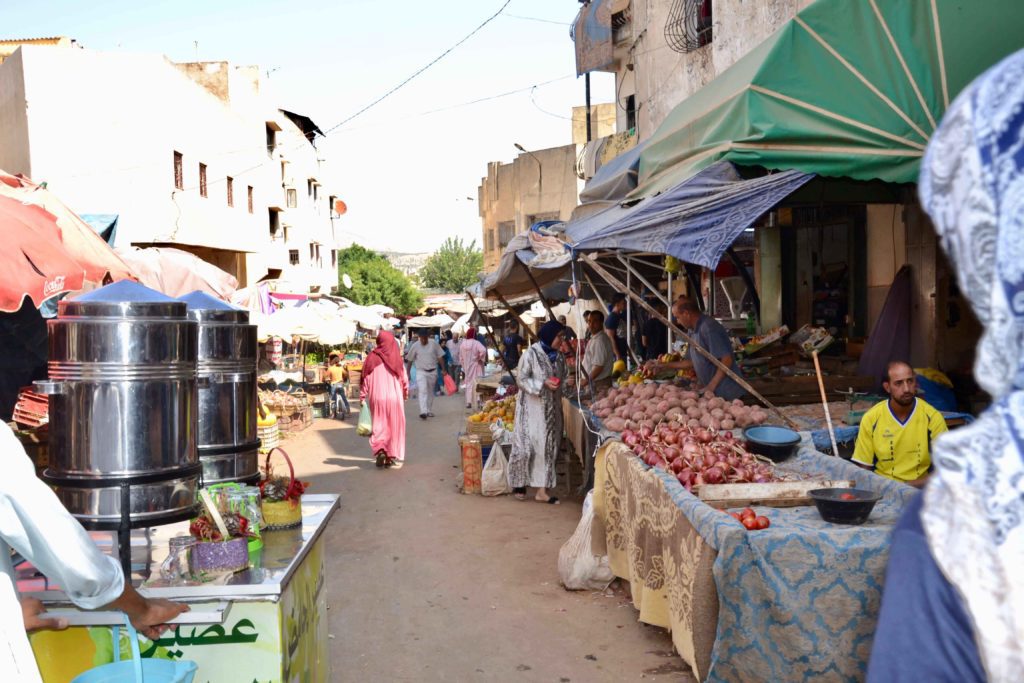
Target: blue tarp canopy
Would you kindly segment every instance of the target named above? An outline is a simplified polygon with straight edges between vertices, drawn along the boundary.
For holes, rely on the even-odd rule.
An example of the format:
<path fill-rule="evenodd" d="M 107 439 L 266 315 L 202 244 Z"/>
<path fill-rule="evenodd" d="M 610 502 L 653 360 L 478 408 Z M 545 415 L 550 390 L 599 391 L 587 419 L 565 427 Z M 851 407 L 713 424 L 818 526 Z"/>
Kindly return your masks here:
<path fill-rule="evenodd" d="M 613 202 L 623 199 L 637 188 L 640 158 L 645 145 L 641 143 L 615 157 L 600 167 L 587 183 L 580 195 L 581 206 L 586 206 L 590 204 Z"/>
<path fill-rule="evenodd" d="M 763 214 L 815 176 L 800 171 L 788 170 L 744 180 L 731 162 L 721 160 L 665 191 L 650 197 L 621 202 L 598 213 L 570 222 L 565 229 L 567 242 L 576 250 L 618 249 L 671 255 L 685 262 L 715 268 L 727 248 Z"/>

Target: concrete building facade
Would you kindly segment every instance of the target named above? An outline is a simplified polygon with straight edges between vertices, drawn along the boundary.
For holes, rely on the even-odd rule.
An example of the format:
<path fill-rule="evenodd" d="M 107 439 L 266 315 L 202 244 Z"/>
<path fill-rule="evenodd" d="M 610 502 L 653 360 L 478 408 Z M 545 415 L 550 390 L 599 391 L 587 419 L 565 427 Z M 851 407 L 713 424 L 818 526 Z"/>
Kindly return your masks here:
<path fill-rule="evenodd" d="M 28 44 L 20 46 L 0 66 L 0 168 L 44 182 L 78 213 L 118 214 L 117 246 L 171 246 L 190 251 L 234 275 L 242 287 L 268 276 L 280 276 L 302 287 L 329 288 L 337 284 L 330 195 L 320 184 L 322 160 L 314 145 L 319 131 L 308 118 L 273 107 L 260 93 L 259 67 L 231 65 L 225 62 L 174 64 L 161 55 L 121 53 Z"/>
<path fill-rule="evenodd" d="M 576 173 L 577 148 L 574 144 L 559 147 L 521 152 L 511 163 L 490 162 L 478 190 L 478 204 L 482 225 L 482 240 L 485 272 L 496 268 L 504 249 L 515 235 L 526 231 L 536 222 L 546 220 L 568 220 L 578 202 L 579 180 Z"/>

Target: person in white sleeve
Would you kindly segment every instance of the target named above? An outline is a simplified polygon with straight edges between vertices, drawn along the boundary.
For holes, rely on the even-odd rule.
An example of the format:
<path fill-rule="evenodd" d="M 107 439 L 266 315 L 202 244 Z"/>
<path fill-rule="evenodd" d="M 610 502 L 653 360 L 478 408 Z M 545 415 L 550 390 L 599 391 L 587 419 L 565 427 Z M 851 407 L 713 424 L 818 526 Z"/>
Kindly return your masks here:
<path fill-rule="evenodd" d="M 10 549 L 16 551 L 62 590 L 74 604 L 83 609 L 107 609 L 125 612 L 135 627 L 145 636 L 155 639 L 166 628 L 165 623 L 187 610 L 188 606 L 161 599 L 149 599 L 140 594 L 125 579 L 118 560 L 101 552 L 84 528 L 65 509 L 51 489 L 36 477 L 33 464 L 9 426 L 0 421 L 0 459 L 4 464 L 4 473 L 0 480 L 0 680 L 41 683 L 41 677 L 25 630 L 41 628 L 65 628 L 64 620 L 41 618 L 42 604 L 34 599 L 19 600 Z"/>

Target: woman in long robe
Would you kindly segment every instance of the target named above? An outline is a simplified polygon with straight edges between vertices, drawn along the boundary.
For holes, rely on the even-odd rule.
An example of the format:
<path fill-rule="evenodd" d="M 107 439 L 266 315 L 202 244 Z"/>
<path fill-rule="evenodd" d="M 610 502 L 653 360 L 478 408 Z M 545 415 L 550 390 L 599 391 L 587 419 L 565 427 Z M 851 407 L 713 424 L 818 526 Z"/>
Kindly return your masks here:
<path fill-rule="evenodd" d="M 561 402 L 567 373 L 565 361 L 561 351 L 564 326 L 554 320 L 543 325 L 539 333 L 540 340 L 529 347 L 520 359 L 518 367 L 519 398 L 517 402 L 513 443 L 509 467 L 509 483 L 517 499 L 525 500 L 528 487 L 536 487 L 536 501 L 556 504 L 560 501 L 547 491 L 555 486 L 555 465 L 560 448 L 563 432 L 563 419 Z"/>
<path fill-rule="evenodd" d="M 392 333 L 388 331 L 380 331 L 377 338 L 377 345 L 364 363 L 360 389 L 361 401 L 368 401 L 372 418 L 372 431 L 368 441 L 376 460 L 376 466 L 398 469 L 404 465 L 406 423 L 403 403 L 408 396 L 408 381 L 401 352 Z"/>
<path fill-rule="evenodd" d="M 483 375 L 487 355 L 485 347 L 475 338 L 476 330 L 470 327 L 466 332 L 466 337 L 461 343 L 459 349 L 460 356 L 459 361 L 462 366 L 465 379 L 465 392 L 466 408 L 471 410 L 475 391 L 476 380 Z"/>

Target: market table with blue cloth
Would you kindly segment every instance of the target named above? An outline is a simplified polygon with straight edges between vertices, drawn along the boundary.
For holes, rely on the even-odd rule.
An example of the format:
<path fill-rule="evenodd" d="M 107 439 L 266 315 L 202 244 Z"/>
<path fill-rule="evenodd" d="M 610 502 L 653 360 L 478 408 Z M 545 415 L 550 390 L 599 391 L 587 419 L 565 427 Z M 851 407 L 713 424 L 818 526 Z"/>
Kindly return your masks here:
<path fill-rule="evenodd" d="M 810 478 L 854 481 L 856 486 L 883 494 L 867 522 L 860 526 L 833 525 L 823 521 L 814 507 L 755 508 L 772 522 L 768 529 L 747 532 L 738 522 L 686 491 L 671 474 L 647 466 L 619 441 L 609 441 L 596 454 L 592 547 L 596 554 L 607 554 L 614 574 L 630 583 L 633 601 L 642 622 L 670 629 L 675 647 L 701 681 L 857 681 L 865 675 L 880 604 L 891 531 L 905 504 L 917 493 L 915 489 L 872 474 L 836 457 L 825 456 L 806 444 L 785 466 Z"/>

